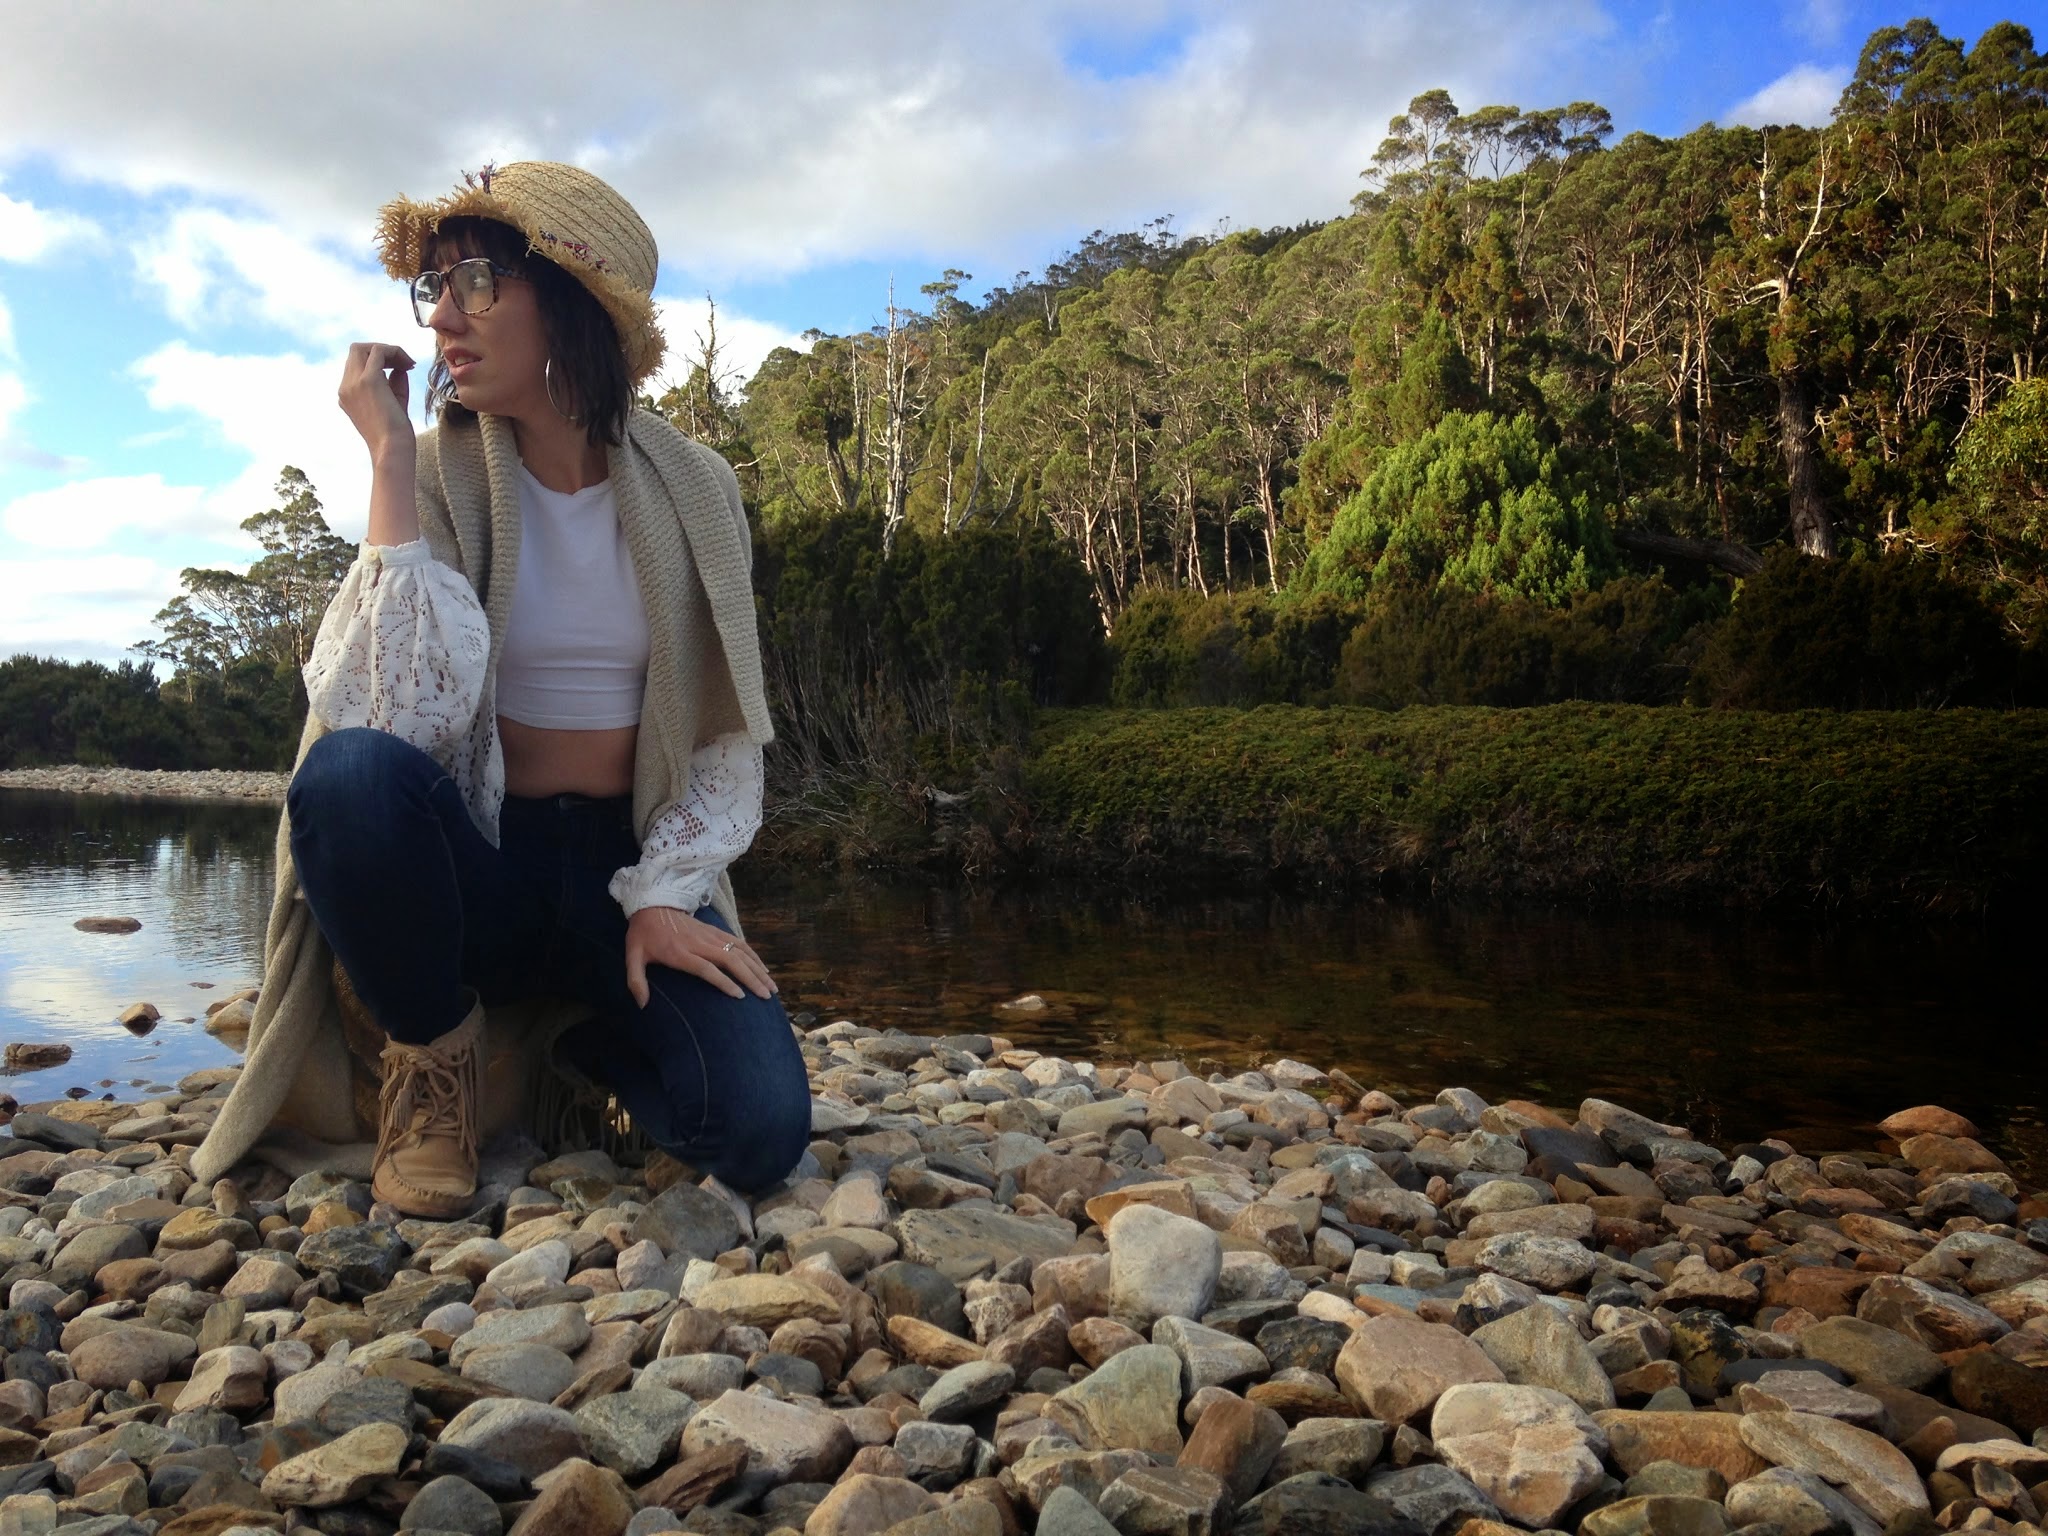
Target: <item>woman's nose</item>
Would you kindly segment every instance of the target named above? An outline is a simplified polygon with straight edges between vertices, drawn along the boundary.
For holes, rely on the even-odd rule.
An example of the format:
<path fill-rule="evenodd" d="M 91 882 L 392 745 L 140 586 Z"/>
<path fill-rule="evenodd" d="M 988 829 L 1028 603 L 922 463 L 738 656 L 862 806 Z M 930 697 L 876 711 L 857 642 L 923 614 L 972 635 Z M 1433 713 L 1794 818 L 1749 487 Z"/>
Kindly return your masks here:
<path fill-rule="evenodd" d="M 454 299 L 452 287 L 444 286 L 429 315 L 428 326 L 438 334 L 445 336 L 459 334 L 466 330 L 468 317 L 458 308 Z"/>

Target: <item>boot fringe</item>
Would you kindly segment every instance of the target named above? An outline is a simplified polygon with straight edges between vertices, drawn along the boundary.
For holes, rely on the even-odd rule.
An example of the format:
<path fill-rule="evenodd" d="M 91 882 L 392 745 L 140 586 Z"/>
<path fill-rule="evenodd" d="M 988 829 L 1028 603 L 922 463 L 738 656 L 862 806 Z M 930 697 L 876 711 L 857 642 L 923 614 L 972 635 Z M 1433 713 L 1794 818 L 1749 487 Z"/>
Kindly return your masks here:
<path fill-rule="evenodd" d="M 560 1156 L 573 1151 L 600 1150 L 621 1164 L 643 1164 L 656 1147 L 614 1095 L 560 1061 L 549 1061 L 547 1069 L 534 1074 L 533 1101 L 529 1118 L 533 1135 L 550 1156 Z"/>

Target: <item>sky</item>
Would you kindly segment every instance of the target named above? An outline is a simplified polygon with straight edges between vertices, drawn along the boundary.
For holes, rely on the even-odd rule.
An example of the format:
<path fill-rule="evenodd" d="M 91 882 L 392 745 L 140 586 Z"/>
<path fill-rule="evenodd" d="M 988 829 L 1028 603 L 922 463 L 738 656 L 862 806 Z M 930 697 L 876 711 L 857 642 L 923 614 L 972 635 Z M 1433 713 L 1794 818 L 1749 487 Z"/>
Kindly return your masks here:
<path fill-rule="evenodd" d="M 258 552 L 238 524 L 269 505 L 283 465 L 309 473 L 339 534 L 363 535 L 369 462 L 333 394 L 351 340 L 421 344 L 403 293 L 372 259 L 375 209 L 391 196 L 435 197 L 487 162 L 568 159 L 606 177 L 644 214 L 662 251 L 657 290 L 673 357 L 688 357 L 715 301 L 719 336 L 742 381 L 773 347 L 866 327 L 950 266 L 974 274 L 969 296 L 1055 259 L 1093 229 L 1129 229 L 1161 214 L 1189 234 L 1341 216 L 1391 117 L 1423 89 L 1447 87 L 1460 107 L 1600 101 L 1623 133 L 1683 134 L 1704 122 L 1825 122 L 1869 32 L 1923 14 L 1965 41 L 2029 6 L 1961 0 L 1894 6 L 1852 0 L 1053 0 L 752 0 L 745 6 L 660 0 L 589 0 L 573 9 L 521 0 L 359 0 L 310 8 L 256 0 L 0 0 L 0 659 L 20 652 L 113 663 L 128 656 L 189 566 L 244 566 Z"/>

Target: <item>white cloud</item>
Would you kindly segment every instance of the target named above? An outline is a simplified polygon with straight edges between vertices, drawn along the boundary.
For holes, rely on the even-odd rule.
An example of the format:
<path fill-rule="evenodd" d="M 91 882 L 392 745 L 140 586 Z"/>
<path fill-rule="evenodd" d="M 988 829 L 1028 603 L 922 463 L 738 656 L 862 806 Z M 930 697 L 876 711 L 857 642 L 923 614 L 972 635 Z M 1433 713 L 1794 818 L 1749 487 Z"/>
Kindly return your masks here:
<path fill-rule="evenodd" d="M 152 617 L 179 589 L 177 568 L 141 556 L 102 554 L 74 558 L 0 559 L 0 657 L 28 653 L 114 662 L 128 656 L 127 646 L 152 634 Z"/>
<path fill-rule="evenodd" d="M 0 67 L 0 140 L 74 175 L 226 201 L 367 259 L 375 207 L 396 192 L 433 196 L 482 163 L 535 155 L 581 160 L 616 182 L 650 220 L 669 269 L 713 283 L 910 250 L 971 264 L 1009 261 L 1077 231 L 1171 211 L 1184 227 L 1293 221 L 1341 212 L 1388 119 L 1418 90 L 1443 83 L 1475 103 L 1534 79 L 1612 29 L 1600 0 L 1528 6 L 1509 0 L 1267 0 L 1184 0 L 1145 11 L 1178 42 L 1149 73 L 1108 80 L 1066 62 L 1076 40 L 1102 30 L 1100 7 L 1082 0 L 1002 7 L 891 0 L 853 7 L 770 0 L 744 6 L 678 6 L 666 0 L 617 0 L 566 41 L 558 9 L 529 0 L 447 0 L 423 32 L 414 0 L 279 9 L 263 0 L 219 0 L 204 7 L 121 6 L 16 19 Z"/>
<path fill-rule="evenodd" d="M 717 366 L 724 387 L 742 390 L 771 351 L 780 346 L 806 351 L 809 345 L 799 333 L 719 307 L 716 314 Z M 650 385 L 650 391 L 658 396 L 668 384 L 681 384 L 702 354 L 703 338 L 710 332 L 711 307 L 704 298 L 659 298 L 655 305 L 668 346 L 665 368 Z"/>
<path fill-rule="evenodd" d="M 95 550 L 125 531 L 134 530 L 158 536 L 189 534 L 204 530 L 200 514 L 205 493 L 201 487 L 168 485 L 160 474 L 80 479 L 19 496 L 0 511 L 0 529 L 17 542 L 39 549 Z"/>
<path fill-rule="evenodd" d="M 1794 67 L 1727 111 L 1726 122 L 1757 127 L 1792 125 L 1822 126 L 1829 122 L 1842 92 L 1852 76 L 1846 67 L 1829 68 L 1809 63 Z"/>
<path fill-rule="evenodd" d="M 44 209 L 0 192 L 0 261 L 36 262 L 70 242 L 96 239 L 100 232 L 91 220 L 70 212 Z"/>
<path fill-rule="evenodd" d="M 1847 0 L 1805 0 L 1797 8 L 1793 18 L 1795 27 L 1811 45 L 1821 48 L 1830 48 L 1840 43 L 1846 31 L 1850 17 Z"/>
<path fill-rule="evenodd" d="M 203 519 L 218 537 L 235 538 L 239 521 L 273 504 L 272 490 L 279 471 L 288 463 L 305 471 L 321 496 L 331 526 L 348 538 L 360 538 L 366 523 L 370 477 L 364 444 L 335 401 L 343 354 L 313 360 L 297 355 L 232 355 L 204 351 L 177 340 L 135 362 L 131 370 L 143 383 L 148 404 L 158 411 L 196 416 L 250 461 L 239 476 L 206 496 Z"/>
<path fill-rule="evenodd" d="M 233 215 L 215 209 L 187 208 L 139 243 L 134 254 L 139 274 L 158 292 L 170 317 L 187 329 L 253 322 L 268 325 L 306 343 L 338 350 L 355 340 L 392 338 L 417 330 L 398 284 L 364 264 L 351 264 L 313 240 L 297 235 L 270 219 Z"/>

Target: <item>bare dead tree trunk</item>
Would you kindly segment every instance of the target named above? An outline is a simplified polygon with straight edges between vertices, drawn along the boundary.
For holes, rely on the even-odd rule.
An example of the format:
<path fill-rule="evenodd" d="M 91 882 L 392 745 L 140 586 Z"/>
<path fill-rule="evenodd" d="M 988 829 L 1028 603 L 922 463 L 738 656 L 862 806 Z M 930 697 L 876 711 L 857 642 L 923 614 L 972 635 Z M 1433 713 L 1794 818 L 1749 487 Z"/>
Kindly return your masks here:
<path fill-rule="evenodd" d="M 983 481 L 984 453 L 987 417 L 987 389 L 990 353 L 985 349 L 981 364 L 975 442 L 975 467 L 965 504 L 959 520 L 963 527 L 975 514 Z"/>
<path fill-rule="evenodd" d="M 953 531 L 954 490 L 957 466 L 955 456 L 955 426 L 949 419 L 947 426 L 947 443 L 946 447 L 942 520 L 942 532 L 948 535 Z"/>
<path fill-rule="evenodd" d="M 1790 520 L 1795 543 L 1803 553 L 1827 560 L 1835 555 L 1835 542 L 1831 519 L 1820 491 L 1814 444 L 1814 415 L 1810 387 L 1803 370 L 1784 369 L 1777 371 L 1779 449 L 1788 481 Z"/>
<path fill-rule="evenodd" d="M 1796 292 L 1802 260 L 1821 230 L 1828 188 L 1829 152 L 1823 144 L 1811 217 L 1799 244 L 1773 277 L 1754 285 L 1752 293 L 1775 292 L 1777 301 L 1773 372 L 1778 394 L 1777 421 L 1780 454 L 1788 484 L 1790 521 L 1796 546 L 1804 553 L 1823 559 L 1834 557 L 1835 543 L 1831 518 L 1820 492 L 1815 441 L 1815 412 L 1810 379 L 1792 336 L 1800 317 Z M 1759 198 L 1767 209 L 1769 184 L 1767 143 L 1764 176 L 1760 179 Z"/>
<path fill-rule="evenodd" d="M 1270 464 L 1261 463 L 1258 473 L 1258 490 L 1264 521 L 1264 539 L 1269 571 L 1269 589 L 1277 595 L 1279 588 L 1277 562 L 1278 506 L 1272 483 L 1273 477 Z"/>
<path fill-rule="evenodd" d="M 887 323 L 885 330 L 883 396 L 884 518 L 883 541 L 885 559 L 893 550 L 894 537 L 904 517 L 907 498 L 907 456 L 905 438 L 907 410 L 907 368 L 904 363 L 892 276 L 888 288 Z"/>

